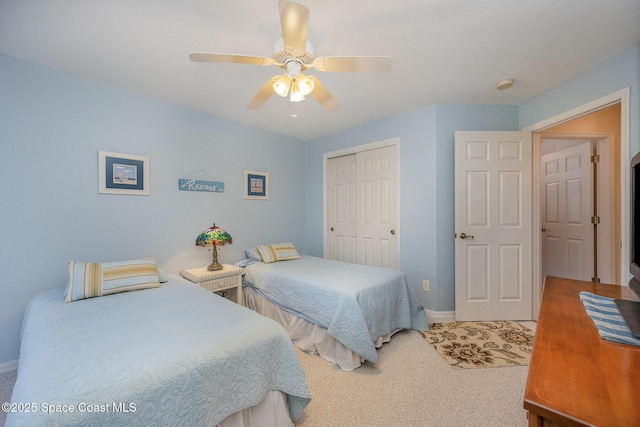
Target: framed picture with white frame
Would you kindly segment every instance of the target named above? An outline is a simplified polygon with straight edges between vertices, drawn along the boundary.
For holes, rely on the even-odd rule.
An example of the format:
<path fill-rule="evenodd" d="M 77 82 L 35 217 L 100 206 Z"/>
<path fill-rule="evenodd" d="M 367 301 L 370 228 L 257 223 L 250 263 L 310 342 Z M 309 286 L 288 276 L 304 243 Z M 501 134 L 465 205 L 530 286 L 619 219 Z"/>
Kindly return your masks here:
<path fill-rule="evenodd" d="M 244 170 L 244 199 L 263 200 L 269 200 L 269 173 L 250 170 Z"/>
<path fill-rule="evenodd" d="M 108 194 L 139 195 L 149 195 L 149 157 L 143 156 L 103 151 L 99 151 L 98 167 L 99 173 L 99 193 Z"/>

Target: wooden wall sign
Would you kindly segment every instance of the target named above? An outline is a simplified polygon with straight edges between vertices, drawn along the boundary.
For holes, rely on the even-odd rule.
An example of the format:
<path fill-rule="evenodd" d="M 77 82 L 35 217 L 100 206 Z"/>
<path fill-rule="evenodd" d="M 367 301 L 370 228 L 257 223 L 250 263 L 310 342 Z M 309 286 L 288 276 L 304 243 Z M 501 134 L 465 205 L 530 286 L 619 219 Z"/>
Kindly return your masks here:
<path fill-rule="evenodd" d="M 224 192 L 224 182 L 206 181 L 191 179 L 179 179 L 179 190 L 184 191 L 190 191 L 213 192 Z"/>

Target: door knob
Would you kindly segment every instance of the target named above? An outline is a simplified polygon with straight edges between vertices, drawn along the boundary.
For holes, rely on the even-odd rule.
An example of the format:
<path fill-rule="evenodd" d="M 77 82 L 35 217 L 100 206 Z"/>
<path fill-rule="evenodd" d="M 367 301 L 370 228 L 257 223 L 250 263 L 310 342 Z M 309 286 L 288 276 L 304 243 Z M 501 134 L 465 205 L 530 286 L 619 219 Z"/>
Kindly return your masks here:
<path fill-rule="evenodd" d="M 391 235 L 395 235 L 396 233 L 396 231 L 392 229 L 390 232 Z"/>
<path fill-rule="evenodd" d="M 472 235 L 466 235 L 466 233 L 462 232 L 464 233 L 460 233 L 459 237 L 464 240 L 465 239 L 472 239 L 475 237 Z"/>
<path fill-rule="evenodd" d="M 334 227 L 332 227 L 329 229 L 333 232 L 334 231 Z"/>

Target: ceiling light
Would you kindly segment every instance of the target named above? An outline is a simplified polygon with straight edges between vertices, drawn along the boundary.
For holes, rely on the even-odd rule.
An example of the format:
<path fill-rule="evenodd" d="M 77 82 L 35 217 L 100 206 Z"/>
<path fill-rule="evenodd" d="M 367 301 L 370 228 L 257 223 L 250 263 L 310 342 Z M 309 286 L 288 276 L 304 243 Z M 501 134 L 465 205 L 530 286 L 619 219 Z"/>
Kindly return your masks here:
<path fill-rule="evenodd" d="M 299 102 L 304 100 L 305 99 L 304 95 L 298 86 L 296 79 L 294 79 L 291 84 L 290 99 L 291 102 Z"/>
<path fill-rule="evenodd" d="M 295 80 L 298 88 L 303 95 L 309 95 L 313 90 L 315 85 L 313 81 L 309 78 L 308 77 L 303 75 L 304 74 L 299 74 L 296 78 Z"/>
<path fill-rule="evenodd" d="M 502 90 L 507 89 L 513 86 L 514 82 L 514 80 L 512 79 L 507 79 L 500 81 L 496 86 L 496 87 L 498 90 Z"/>
<path fill-rule="evenodd" d="M 273 87 L 275 93 L 282 97 L 286 97 L 289 91 L 291 84 L 291 78 L 285 74 L 279 78 L 274 82 Z"/>
<path fill-rule="evenodd" d="M 272 86 L 275 93 L 282 97 L 290 96 L 290 102 L 299 102 L 305 100 L 305 95 L 309 95 L 314 89 L 315 85 L 314 81 L 300 72 L 302 65 L 296 61 L 292 61 L 287 64 L 287 72 L 275 80 Z"/>
<path fill-rule="evenodd" d="M 314 90 L 315 82 L 311 79 L 301 73 L 302 65 L 299 61 L 291 61 L 286 64 L 287 72 L 275 80 L 272 86 L 275 93 L 282 97 L 286 97 L 289 93 L 291 102 L 299 102 L 305 100 L 305 95 L 309 95 Z"/>

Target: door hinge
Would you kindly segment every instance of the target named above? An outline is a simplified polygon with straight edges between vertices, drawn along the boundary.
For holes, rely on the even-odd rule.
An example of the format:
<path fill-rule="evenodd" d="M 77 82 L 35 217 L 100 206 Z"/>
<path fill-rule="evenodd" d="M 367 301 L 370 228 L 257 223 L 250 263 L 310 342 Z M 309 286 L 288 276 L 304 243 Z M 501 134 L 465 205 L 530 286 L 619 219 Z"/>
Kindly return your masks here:
<path fill-rule="evenodd" d="M 591 163 L 599 163 L 600 157 L 599 155 L 592 155 L 591 158 Z"/>
<path fill-rule="evenodd" d="M 600 223 L 600 219 L 599 216 L 592 216 L 591 219 L 591 223 L 595 225 Z"/>

